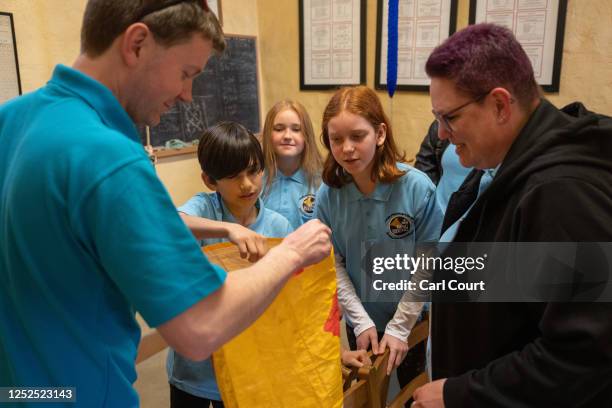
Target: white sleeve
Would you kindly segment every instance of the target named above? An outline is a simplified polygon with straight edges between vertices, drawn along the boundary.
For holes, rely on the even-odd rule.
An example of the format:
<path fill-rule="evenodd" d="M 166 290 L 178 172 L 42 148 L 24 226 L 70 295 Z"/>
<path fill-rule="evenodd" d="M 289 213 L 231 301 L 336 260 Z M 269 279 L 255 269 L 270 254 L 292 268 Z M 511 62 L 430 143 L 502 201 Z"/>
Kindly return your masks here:
<path fill-rule="evenodd" d="M 365 330 L 375 326 L 362 304 L 349 277 L 345 267 L 345 261 L 341 255 L 335 253 L 335 263 L 337 279 L 338 300 L 343 312 L 348 318 L 353 325 L 355 336 L 359 336 Z"/>
<path fill-rule="evenodd" d="M 388 323 L 384 332 L 402 341 L 406 342 L 411 330 L 420 314 L 424 304 L 424 302 L 414 302 L 406 299 L 408 293 L 404 293 L 395 313 L 393 318 Z"/>
<path fill-rule="evenodd" d="M 424 269 L 419 269 L 413 276 L 411 281 L 416 283 L 417 290 L 413 291 L 409 290 L 405 291 L 399 303 L 393 318 L 388 323 L 384 332 L 397 338 L 402 341 L 407 341 L 409 334 L 420 314 L 426 300 L 428 300 L 428 294 L 421 290 L 419 283 L 422 280 L 429 280 L 432 276 L 432 272 Z"/>

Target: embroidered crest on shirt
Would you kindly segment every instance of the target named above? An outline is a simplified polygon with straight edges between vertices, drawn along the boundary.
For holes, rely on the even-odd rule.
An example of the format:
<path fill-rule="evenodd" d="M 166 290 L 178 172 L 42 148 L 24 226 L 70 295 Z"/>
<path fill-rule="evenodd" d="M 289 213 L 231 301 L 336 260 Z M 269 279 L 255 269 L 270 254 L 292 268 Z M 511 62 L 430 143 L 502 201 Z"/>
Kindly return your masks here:
<path fill-rule="evenodd" d="M 406 214 L 400 213 L 395 213 L 386 218 L 387 234 L 388 236 L 394 239 L 398 239 L 403 238 L 407 236 L 413 232 L 414 222 L 412 218 Z"/>
<path fill-rule="evenodd" d="M 311 194 L 303 195 L 300 199 L 300 209 L 303 214 L 307 216 L 312 216 L 312 215 L 314 211 L 315 199 L 315 195 Z"/>

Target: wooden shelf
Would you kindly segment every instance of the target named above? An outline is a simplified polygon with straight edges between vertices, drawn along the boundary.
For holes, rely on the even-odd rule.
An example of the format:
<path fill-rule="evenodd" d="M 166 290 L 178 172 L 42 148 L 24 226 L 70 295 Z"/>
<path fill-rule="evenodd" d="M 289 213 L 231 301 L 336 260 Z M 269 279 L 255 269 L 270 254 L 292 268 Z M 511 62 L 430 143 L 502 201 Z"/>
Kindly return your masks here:
<path fill-rule="evenodd" d="M 184 148 L 176 149 L 154 149 L 154 153 L 157 158 L 162 158 L 174 156 L 181 155 L 189 154 L 197 152 L 198 145 L 193 146 L 189 146 Z"/>

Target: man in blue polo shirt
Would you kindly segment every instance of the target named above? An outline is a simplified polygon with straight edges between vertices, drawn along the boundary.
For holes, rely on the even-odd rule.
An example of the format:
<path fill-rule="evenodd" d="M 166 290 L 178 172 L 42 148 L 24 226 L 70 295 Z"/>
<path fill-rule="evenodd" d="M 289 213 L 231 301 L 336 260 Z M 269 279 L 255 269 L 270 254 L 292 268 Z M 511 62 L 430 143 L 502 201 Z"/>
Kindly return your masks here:
<path fill-rule="evenodd" d="M 213 50 L 222 51 L 225 43 L 221 27 L 204 2 L 186 0 L 137 2 L 90 0 L 86 7 L 82 35 L 82 53 L 71 68 L 58 65 L 48 85 L 0 106 L 0 243 L 0 387 L 41 387 L 74 387 L 77 402 L 65 405 L 84 407 L 138 407 L 138 398 L 132 386 L 136 376 L 134 364 L 140 332 L 133 313 L 140 312 L 150 326 L 156 327 L 171 347 L 192 359 L 204 359 L 220 345 L 249 325 L 267 306 L 293 272 L 319 260 L 330 252 L 329 229 L 314 221 L 289 236 L 252 267 L 229 274 L 207 262 L 190 232 L 183 224 L 141 146 L 134 123 L 158 124 L 160 115 L 178 101 L 190 101 L 193 78 L 201 72 Z"/>

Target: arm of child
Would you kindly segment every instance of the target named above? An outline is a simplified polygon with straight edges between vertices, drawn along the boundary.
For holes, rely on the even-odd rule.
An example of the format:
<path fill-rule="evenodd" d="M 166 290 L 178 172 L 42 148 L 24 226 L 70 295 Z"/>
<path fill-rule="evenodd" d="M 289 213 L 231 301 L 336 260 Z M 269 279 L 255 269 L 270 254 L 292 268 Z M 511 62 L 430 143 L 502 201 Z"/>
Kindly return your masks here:
<path fill-rule="evenodd" d="M 249 261 L 254 262 L 263 257 L 267 252 L 266 238 L 259 234 L 239 224 L 213 220 L 201 217 L 193 216 L 179 211 L 179 214 L 189 229 L 197 239 L 214 238 L 225 238 L 237 245 L 242 258 L 248 257 Z"/>
<path fill-rule="evenodd" d="M 335 263 L 337 279 L 338 301 L 343 311 L 353 325 L 354 333 L 357 338 L 357 348 L 367 350 L 369 345 L 372 344 L 372 349 L 377 355 L 378 351 L 378 339 L 375 325 L 365 309 L 356 293 L 355 289 L 346 270 L 344 258 L 339 254 L 335 254 Z"/>
<path fill-rule="evenodd" d="M 420 314 L 425 301 L 428 300 L 428 293 L 422 289 L 420 281 L 430 281 L 432 277 L 432 271 L 420 267 L 415 273 L 410 280 L 416 284 L 416 290 L 409 290 L 405 291 L 399 303 L 393 318 L 387 324 L 380 348 L 383 350 L 389 346 L 390 354 L 387 373 L 390 373 L 393 367 L 398 367 L 406 356 L 409 348 L 407 341 L 409 334 Z M 441 218 L 441 212 L 435 201 L 435 189 L 432 182 L 428 181 L 422 185 L 421 197 L 426 197 L 416 219 L 415 233 L 417 237 L 417 242 L 436 242 L 439 236 Z M 431 251 L 434 249 L 425 247 L 424 251 Z"/>
<path fill-rule="evenodd" d="M 407 341 L 408 337 L 420 314 L 424 303 L 411 301 L 410 291 L 406 291 L 399 303 L 393 318 L 388 323 L 379 348 L 383 350 L 388 347 L 390 351 L 389 359 L 387 369 L 388 376 L 394 367 L 398 367 L 404 359 L 409 349 Z"/>

